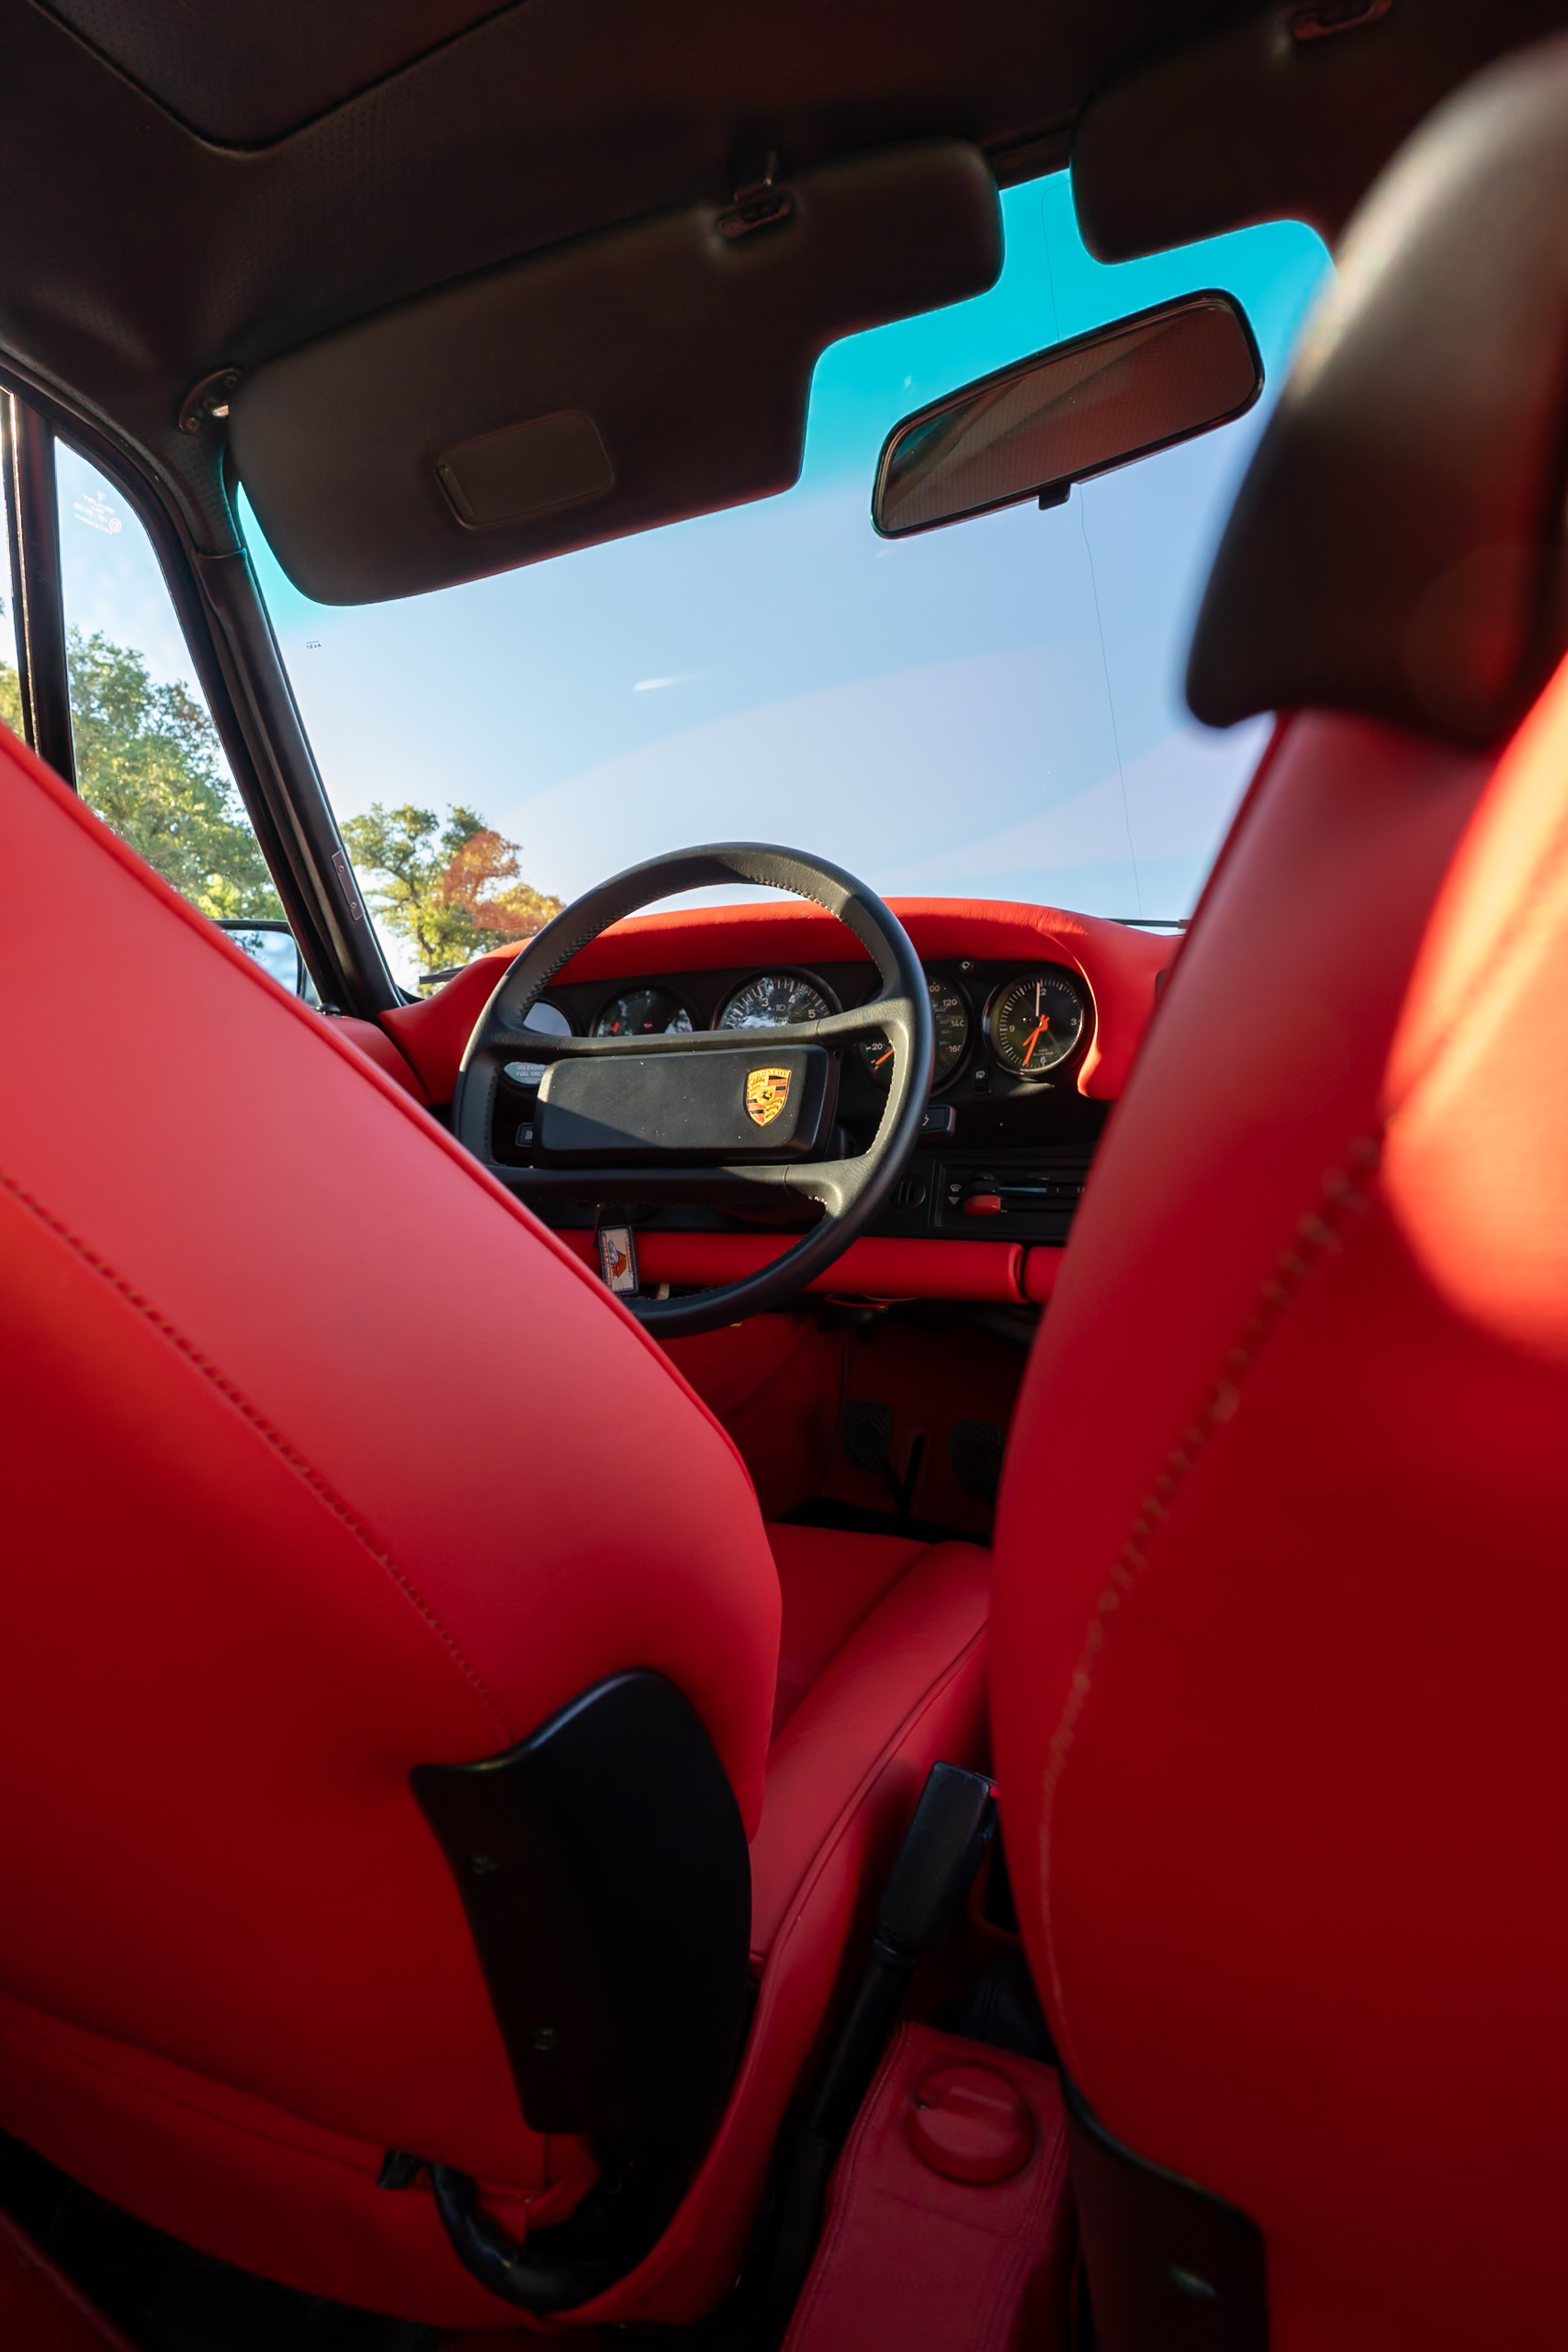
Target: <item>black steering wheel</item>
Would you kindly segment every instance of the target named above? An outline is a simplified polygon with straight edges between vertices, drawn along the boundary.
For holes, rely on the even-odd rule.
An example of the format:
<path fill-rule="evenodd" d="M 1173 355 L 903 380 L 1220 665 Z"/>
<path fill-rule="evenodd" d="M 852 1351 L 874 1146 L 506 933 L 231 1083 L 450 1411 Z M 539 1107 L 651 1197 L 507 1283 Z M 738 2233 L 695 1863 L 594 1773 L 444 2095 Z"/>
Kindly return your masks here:
<path fill-rule="evenodd" d="M 796 1244 L 758 1273 L 680 1299 L 624 1301 L 663 1336 L 692 1335 L 779 1305 L 824 1271 L 873 1218 L 892 1190 L 919 1132 L 934 1067 L 934 1024 L 925 974 L 903 926 L 873 892 L 835 866 L 779 846 L 731 843 L 675 852 L 635 866 L 583 894 L 521 950 L 486 1003 L 465 1052 L 452 1109 L 456 1136 L 497 1180 L 526 1201 L 686 1202 L 775 1214 L 795 1203 L 821 1213 Z M 883 982 L 879 993 L 858 1009 L 762 1033 L 727 1030 L 632 1038 L 559 1036 L 526 1026 L 528 1014 L 553 977 L 605 928 L 655 900 L 698 887 L 737 883 L 779 887 L 821 905 L 845 925 L 869 951 Z M 853 1039 L 881 1031 L 894 1047 L 892 1077 L 877 1130 L 864 1153 L 847 1157 L 833 1118 L 841 1053 Z M 505 1064 L 524 1058 L 545 1066 L 533 1125 L 535 1164 L 507 1165 L 492 1149 L 497 1100 Z"/>

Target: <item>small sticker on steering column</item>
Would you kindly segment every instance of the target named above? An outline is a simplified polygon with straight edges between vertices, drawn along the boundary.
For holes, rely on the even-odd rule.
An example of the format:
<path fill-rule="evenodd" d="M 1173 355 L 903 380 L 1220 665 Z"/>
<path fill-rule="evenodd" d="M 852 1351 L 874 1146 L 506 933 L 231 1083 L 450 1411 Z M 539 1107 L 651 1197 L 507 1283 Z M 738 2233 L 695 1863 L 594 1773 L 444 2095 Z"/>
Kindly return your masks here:
<path fill-rule="evenodd" d="M 634 1295 L 639 1286 L 634 1243 L 632 1229 L 623 1225 L 601 1225 L 595 1236 L 601 1278 L 608 1288 L 617 1295 Z"/>

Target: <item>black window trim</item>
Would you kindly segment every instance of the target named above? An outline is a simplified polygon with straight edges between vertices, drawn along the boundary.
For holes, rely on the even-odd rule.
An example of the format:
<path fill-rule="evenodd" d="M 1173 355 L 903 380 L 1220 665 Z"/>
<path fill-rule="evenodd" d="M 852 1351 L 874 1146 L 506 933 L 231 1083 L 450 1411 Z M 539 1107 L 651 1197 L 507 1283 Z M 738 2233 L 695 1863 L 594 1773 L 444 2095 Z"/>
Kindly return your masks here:
<path fill-rule="evenodd" d="M 152 546 L 218 736 L 284 908 L 324 1007 L 371 1018 L 404 1001 L 371 926 L 320 776 L 248 555 L 235 526 L 233 552 L 211 553 L 195 546 L 174 502 L 149 460 L 9 364 L 0 369 L 0 389 L 103 472 L 135 512 Z M 24 695 L 57 714 L 66 690 L 64 614 L 56 620 L 57 647 L 50 646 L 47 608 L 42 634 L 35 638 L 22 613 L 25 591 L 48 592 L 48 534 L 34 529 L 39 500 L 15 498 L 7 447 L 6 485 L 19 656 L 33 658 Z M 53 569 L 55 610 L 59 614 L 58 521 L 50 504 L 56 536 Z M 25 422 L 16 443 L 30 436 Z"/>
<path fill-rule="evenodd" d="M 12 616 L 25 736 L 28 743 L 74 790 L 77 784 L 69 701 L 53 432 L 39 414 L 9 393 L 0 395 L 0 440 L 13 608 Z"/>

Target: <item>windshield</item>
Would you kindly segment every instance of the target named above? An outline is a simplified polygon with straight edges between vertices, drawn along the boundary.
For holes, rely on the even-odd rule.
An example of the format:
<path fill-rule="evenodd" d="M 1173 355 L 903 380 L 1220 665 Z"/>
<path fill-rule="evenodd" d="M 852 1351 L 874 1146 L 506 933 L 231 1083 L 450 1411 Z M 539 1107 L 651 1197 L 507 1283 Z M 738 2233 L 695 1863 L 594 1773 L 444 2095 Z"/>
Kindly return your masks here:
<path fill-rule="evenodd" d="M 246 509 L 245 524 L 306 723 L 395 971 L 407 983 L 537 927 L 559 901 L 641 858 L 706 840 L 768 839 L 828 856 L 886 896 L 1016 898 L 1145 921 L 1188 913 L 1260 744 L 1262 722 L 1212 735 L 1186 716 L 1179 682 L 1186 636 L 1215 536 L 1328 257 L 1315 234 L 1299 224 L 1274 224 L 1129 265 L 1098 266 L 1081 244 L 1065 173 L 1005 194 L 1006 268 L 988 295 L 833 345 L 815 369 L 802 479 L 789 494 L 404 602 L 349 609 L 313 605 L 287 582 Z M 977 375 L 1166 297 L 1212 286 L 1238 295 L 1251 319 L 1268 372 L 1264 403 L 1237 425 L 1083 486 L 1052 511 L 1028 504 L 894 544 L 875 536 L 868 511 L 883 436 L 902 415 Z"/>

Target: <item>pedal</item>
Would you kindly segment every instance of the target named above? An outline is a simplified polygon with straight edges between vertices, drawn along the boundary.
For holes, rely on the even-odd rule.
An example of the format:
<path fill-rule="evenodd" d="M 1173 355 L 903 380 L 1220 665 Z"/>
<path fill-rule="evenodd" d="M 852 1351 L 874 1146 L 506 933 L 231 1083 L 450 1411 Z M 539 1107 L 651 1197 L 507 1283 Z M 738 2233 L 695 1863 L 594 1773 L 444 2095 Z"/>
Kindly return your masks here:
<path fill-rule="evenodd" d="M 891 1444 L 893 1430 L 893 1410 L 887 1403 L 866 1401 L 852 1401 L 842 1408 L 841 1433 L 844 1452 L 851 1467 L 862 1474 L 875 1475 L 884 1471 Z"/>
<path fill-rule="evenodd" d="M 1005 1447 L 1004 1428 L 992 1421 L 956 1421 L 949 1433 L 949 1459 L 955 1481 L 963 1493 L 988 1503 L 993 1503 L 998 1487 Z"/>

